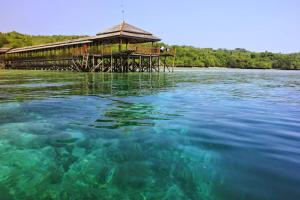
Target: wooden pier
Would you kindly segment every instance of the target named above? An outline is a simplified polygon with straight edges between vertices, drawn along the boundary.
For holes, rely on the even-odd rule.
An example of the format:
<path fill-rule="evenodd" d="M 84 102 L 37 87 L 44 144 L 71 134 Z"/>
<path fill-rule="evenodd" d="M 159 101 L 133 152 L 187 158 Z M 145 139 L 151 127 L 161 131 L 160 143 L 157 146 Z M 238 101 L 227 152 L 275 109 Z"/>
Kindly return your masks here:
<path fill-rule="evenodd" d="M 20 69 L 43 70 L 68 70 L 88 72 L 148 72 L 173 71 L 175 66 L 176 50 L 158 46 L 157 42 L 162 41 L 152 34 L 129 24 L 124 22 L 119 25 L 113 27 L 94 36 L 61 42 L 12 49 L 0 50 L 0 60 L 6 69 Z"/>

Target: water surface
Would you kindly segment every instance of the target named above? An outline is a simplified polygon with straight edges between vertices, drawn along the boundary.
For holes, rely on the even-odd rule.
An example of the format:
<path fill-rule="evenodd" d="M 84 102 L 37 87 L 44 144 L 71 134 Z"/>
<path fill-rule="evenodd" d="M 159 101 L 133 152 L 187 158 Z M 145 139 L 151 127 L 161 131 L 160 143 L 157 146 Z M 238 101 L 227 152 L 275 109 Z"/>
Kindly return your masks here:
<path fill-rule="evenodd" d="M 57 200 L 90 200 L 102 199 L 147 200 L 161 199 L 166 200 L 226 200 L 230 199 L 253 200 L 300 199 L 300 72 L 294 71 L 213 69 L 192 70 L 177 70 L 174 74 L 170 73 L 151 74 L 147 73 L 117 74 L 29 71 L 0 71 L 0 200 Z"/>

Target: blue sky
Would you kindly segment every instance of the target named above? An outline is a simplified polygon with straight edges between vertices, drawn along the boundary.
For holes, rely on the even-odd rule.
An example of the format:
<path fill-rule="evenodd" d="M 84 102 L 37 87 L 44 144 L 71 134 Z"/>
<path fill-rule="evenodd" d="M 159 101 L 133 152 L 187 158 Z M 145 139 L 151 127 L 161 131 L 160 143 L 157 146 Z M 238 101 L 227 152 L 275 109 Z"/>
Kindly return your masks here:
<path fill-rule="evenodd" d="M 300 52 L 300 0 L 212 0 L 154 0 L 148 1 L 138 0 L 1 0 L 0 5 L 0 32 L 14 31 L 30 34 L 64 34 L 68 35 L 73 34 L 94 35 L 98 32 L 122 21 L 121 7 L 122 1 L 124 2 L 125 12 L 125 20 L 129 23 L 133 24 L 153 33 L 163 39 L 163 41 L 170 44 L 189 45 L 205 48 L 245 48 L 254 51 L 268 51 L 288 53 L 291 52 Z"/>

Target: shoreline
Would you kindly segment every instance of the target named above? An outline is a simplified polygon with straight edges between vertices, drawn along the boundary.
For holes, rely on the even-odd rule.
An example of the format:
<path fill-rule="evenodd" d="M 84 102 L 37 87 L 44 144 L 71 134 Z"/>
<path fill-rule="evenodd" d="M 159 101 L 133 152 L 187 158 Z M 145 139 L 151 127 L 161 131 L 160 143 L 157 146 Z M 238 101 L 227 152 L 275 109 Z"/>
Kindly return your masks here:
<path fill-rule="evenodd" d="M 187 66 L 181 66 L 179 67 L 174 67 L 174 69 L 239 69 L 244 70 L 242 69 L 247 70 L 272 70 L 289 71 L 300 71 L 300 69 L 289 69 L 273 68 L 239 68 L 223 67 L 203 67 Z"/>

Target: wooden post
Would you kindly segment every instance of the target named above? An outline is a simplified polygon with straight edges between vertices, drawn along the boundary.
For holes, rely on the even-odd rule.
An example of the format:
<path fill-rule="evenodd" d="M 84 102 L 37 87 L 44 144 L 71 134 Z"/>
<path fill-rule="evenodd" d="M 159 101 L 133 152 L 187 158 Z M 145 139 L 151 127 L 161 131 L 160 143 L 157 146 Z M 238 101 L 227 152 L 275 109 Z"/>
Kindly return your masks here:
<path fill-rule="evenodd" d="M 158 72 L 160 72 L 161 61 L 160 56 L 159 54 L 158 59 Z"/>
<path fill-rule="evenodd" d="M 163 68 L 164 67 L 163 71 L 165 72 L 166 64 L 166 57 L 164 55 L 164 59 L 163 66 L 164 64 Z"/>
<path fill-rule="evenodd" d="M 102 57 L 101 62 L 102 60 L 101 66 L 101 70 L 103 73 L 104 69 L 104 55 L 102 54 L 104 54 L 103 50 L 104 52 L 103 47 L 104 49 L 102 42 L 101 45 L 101 55 Z"/>
<path fill-rule="evenodd" d="M 123 58 L 121 54 L 120 61 L 120 63 L 121 67 L 120 65 L 121 69 L 122 74 L 124 71 Z"/>
<path fill-rule="evenodd" d="M 142 56 L 140 56 L 139 63 L 139 72 L 142 71 Z"/>
<path fill-rule="evenodd" d="M 176 57 L 176 47 L 174 50 L 173 63 L 172 68 L 172 72 L 174 72 L 175 63 Z"/>
<path fill-rule="evenodd" d="M 110 72 L 112 72 L 113 66 L 113 58 L 112 45 L 111 48 L 111 65 Z"/>
<path fill-rule="evenodd" d="M 96 67 L 95 66 L 95 57 L 93 55 L 92 62 L 92 68 Z"/>
<path fill-rule="evenodd" d="M 149 60 L 150 64 L 149 62 L 150 68 L 150 72 L 152 72 L 152 56 L 150 52 L 150 56 Z"/>

